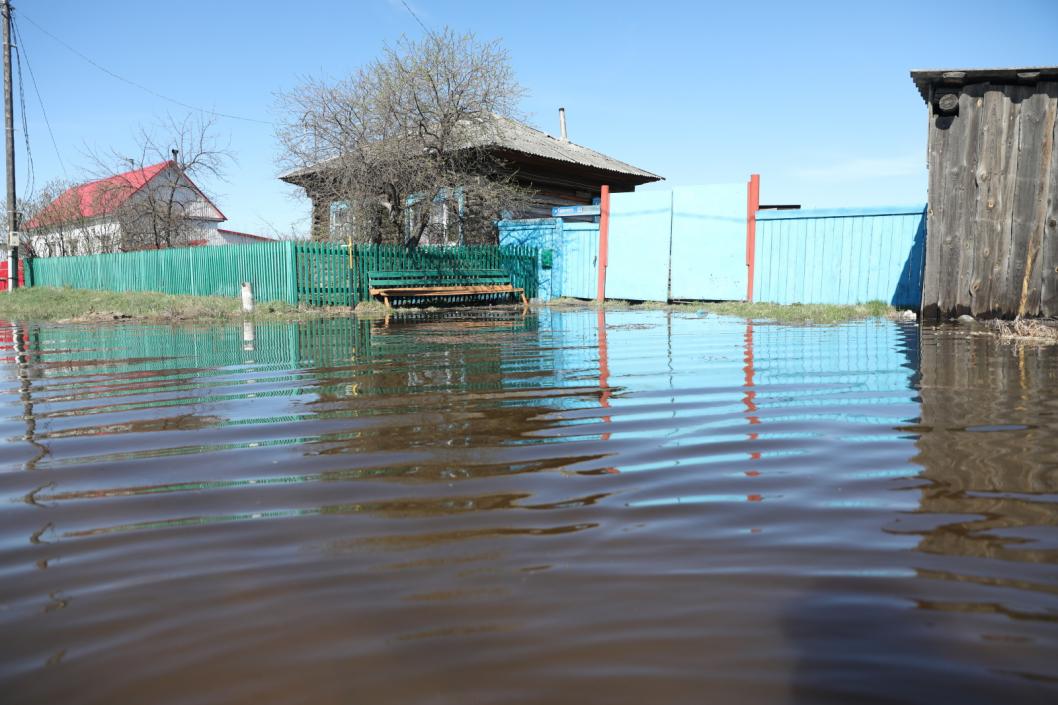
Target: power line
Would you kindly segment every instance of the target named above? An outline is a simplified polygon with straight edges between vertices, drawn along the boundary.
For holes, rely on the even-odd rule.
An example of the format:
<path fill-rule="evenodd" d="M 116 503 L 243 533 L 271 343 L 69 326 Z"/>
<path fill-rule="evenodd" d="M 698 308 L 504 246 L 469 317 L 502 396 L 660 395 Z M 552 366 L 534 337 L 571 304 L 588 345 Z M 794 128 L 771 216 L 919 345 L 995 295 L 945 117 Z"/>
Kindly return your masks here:
<path fill-rule="evenodd" d="M 40 106 L 42 115 L 50 137 L 57 158 L 59 162 L 65 177 L 68 179 L 69 175 L 60 151 L 57 144 L 35 77 L 31 64 L 18 28 L 17 22 L 14 21 L 15 17 L 13 15 L 12 20 L 13 27 L 16 40 L 16 47 L 18 55 L 26 59 L 27 69 L 31 77 L 32 84 Z"/>
<path fill-rule="evenodd" d="M 48 31 L 22 12 L 22 17 L 43 33 L 77 56 L 97 69 L 116 79 L 141 90 L 163 100 L 173 103 L 186 109 L 219 117 L 260 124 L 271 125 L 275 124 L 269 121 L 210 110 L 189 104 L 158 92 L 142 84 L 127 78 L 101 65 L 63 40 Z"/>
<path fill-rule="evenodd" d="M 431 31 L 423 22 L 406 1 L 407 0 L 400 0 L 401 3 L 405 8 L 428 35 L 432 35 Z"/>

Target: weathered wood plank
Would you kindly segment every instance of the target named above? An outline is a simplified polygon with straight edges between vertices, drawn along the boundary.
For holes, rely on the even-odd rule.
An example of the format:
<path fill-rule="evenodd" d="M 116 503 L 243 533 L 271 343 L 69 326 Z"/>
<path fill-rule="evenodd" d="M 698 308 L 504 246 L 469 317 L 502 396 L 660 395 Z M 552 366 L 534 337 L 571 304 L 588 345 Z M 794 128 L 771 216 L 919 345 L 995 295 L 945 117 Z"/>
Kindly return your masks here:
<path fill-rule="evenodd" d="M 928 109 L 928 188 L 927 233 L 922 295 L 920 309 L 923 320 L 935 320 L 941 317 L 940 307 L 941 295 L 940 257 L 943 225 L 947 217 L 946 202 L 941 196 L 946 182 L 943 155 L 947 153 L 948 137 L 955 118 L 948 116 L 937 116 L 929 104 Z"/>
<path fill-rule="evenodd" d="M 984 232 L 980 232 L 982 201 L 989 184 L 990 170 L 996 150 L 994 146 L 995 129 L 992 122 L 1003 105 L 1002 88 L 985 83 L 974 87 L 981 92 L 972 102 L 974 115 L 976 142 L 975 150 L 966 155 L 966 165 L 973 177 L 973 184 L 967 187 L 965 204 L 954 217 L 961 225 L 955 235 L 958 246 L 958 262 L 953 292 L 956 308 L 952 315 L 971 313 L 975 315 L 976 292 L 981 287 L 977 277 L 977 266 L 981 265 L 979 253 L 991 250 L 981 241 L 988 237 L 987 226 Z M 963 213 L 968 217 L 962 219 Z"/>
<path fill-rule="evenodd" d="M 986 308 L 992 316 L 1011 317 L 1016 309 L 1020 290 L 1012 285 L 1011 273 L 1014 254 L 1013 210 L 1018 162 L 1021 156 L 1019 148 L 1020 133 L 1021 101 L 1027 95 L 1021 86 L 1004 86 L 1004 98 L 1010 108 L 1003 113 L 1004 120 L 998 127 L 996 136 L 1000 141 L 998 147 L 1003 153 L 1002 175 L 997 184 L 998 188 L 994 194 L 994 208 L 991 216 L 997 229 L 992 270 L 992 283 Z"/>
<path fill-rule="evenodd" d="M 994 289 L 1005 286 L 1002 276 L 1006 254 L 1000 250 L 1009 249 L 1010 205 L 1014 182 L 1010 170 L 1017 151 L 1010 149 L 1009 135 L 1014 126 L 1016 106 L 1001 86 L 994 86 L 984 94 L 980 128 L 981 139 L 976 170 L 976 178 L 978 191 L 974 209 L 974 224 L 976 236 L 973 246 L 973 267 L 970 284 L 971 312 L 974 316 L 997 316 L 993 299 Z"/>
<path fill-rule="evenodd" d="M 1056 99 L 1037 86 L 1034 93 L 1023 101 L 1020 138 L 1021 152 L 1015 190 L 1013 226 L 1017 241 L 1025 240 L 1025 249 L 1022 257 L 1020 250 L 1015 250 L 1016 261 L 1025 263 L 1015 269 L 1021 279 L 1015 278 L 1011 283 L 1020 289 L 1017 316 L 1040 316 L 1043 277 L 1041 260 L 1048 206 L 1047 200 L 1053 175 L 1052 162 Z"/>
<path fill-rule="evenodd" d="M 1051 317 L 1058 316 L 1058 115 L 1056 115 L 1051 131 L 1051 153 L 1048 188 L 1045 194 L 1045 209 L 1043 219 L 1043 237 L 1041 257 L 1041 302 L 1040 311 L 1041 315 Z M 1050 98 L 1053 105 L 1058 109 L 1058 82 L 1047 82 L 1041 86 Z"/>
<path fill-rule="evenodd" d="M 975 172 L 981 115 L 986 84 L 969 85 L 960 96 L 959 114 L 951 125 L 947 154 L 942 156 L 946 173 L 943 193 L 939 195 L 946 201 L 944 226 L 941 232 L 940 269 L 941 282 L 940 313 L 945 316 L 957 316 L 970 312 L 970 280 L 969 271 L 972 266 L 972 257 L 964 257 L 963 252 L 973 244 L 973 215 L 977 189 Z"/>

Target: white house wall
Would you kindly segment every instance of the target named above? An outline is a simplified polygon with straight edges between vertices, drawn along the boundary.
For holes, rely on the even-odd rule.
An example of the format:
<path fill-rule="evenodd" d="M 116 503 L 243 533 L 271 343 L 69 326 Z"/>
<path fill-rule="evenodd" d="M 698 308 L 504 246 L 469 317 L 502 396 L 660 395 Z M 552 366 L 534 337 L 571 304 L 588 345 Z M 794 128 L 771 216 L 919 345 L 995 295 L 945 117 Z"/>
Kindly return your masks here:
<path fill-rule="evenodd" d="M 121 227 L 117 223 L 107 220 L 102 220 L 83 226 L 66 228 L 61 231 L 44 234 L 34 235 L 29 238 L 34 252 L 39 256 L 81 255 L 98 253 L 108 248 L 104 247 L 105 243 L 116 243 L 121 241 Z M 60 239 L 66 248 L 59 246 Z"/>
<path fill-rule="evenodd" d="M 183 214 L 190 218 L 212 219 L 219 222 L 224 220 L 224 216 L 192 186 L 186 176 L 176 169 L 169 167 L 158 174 L 145 189 L 133 195 L 129 202 L 136 204 L 142 204 L 152 199 L 157 204 L 163 204 L 171 198 L 180 205 Z"/>
<path fill-rule="evenodd" d="M 245 244 L 256 244 L 267 241 L 259 238 L 249 237 L 231 233 L 219 233 L 220 240 L 222 240 L 216 244 L 234 244 L 238 245 Z"/>
<path fill-rule="evenodd" d="M 115 251 L 114 247 L 104 248 L 103 243 L 120 243 L 122 228 L 118 223 L 110 220 L 100 220 L 85 227 L 68 228 L 62 232 L 35 235 L 28 238 L 36 256 L 51 256 L 97 254 L 103 251 Z M 207 245 L 246 244 L 259 241 L 253 238 L 227 235 L 218 232 L 218 222 L 210 220 L 189 221 L 189 241 L 193 243 L 203 243 Z M 60 237 L 65 244 L 65 249 L 61 249 L 58 244 Z"/>

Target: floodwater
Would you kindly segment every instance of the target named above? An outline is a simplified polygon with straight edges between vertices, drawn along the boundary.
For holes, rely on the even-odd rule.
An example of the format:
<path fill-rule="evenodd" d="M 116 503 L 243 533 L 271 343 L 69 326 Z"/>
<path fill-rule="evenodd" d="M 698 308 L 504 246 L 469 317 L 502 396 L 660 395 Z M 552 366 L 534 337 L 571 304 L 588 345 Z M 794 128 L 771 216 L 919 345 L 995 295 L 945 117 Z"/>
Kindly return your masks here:
<path fill-rule="evenodd" d="M 6 327 L 0 353 L 0 695 L 2 703 L 1058 703 L 1058 347 L 1020 347 L 968 332 L 875 321 L 824 327 L 770 325 L 680 312 L 489 312 L 414 315 L 387 323 L 345 320 L 190 329 L 135 325 Z"/>

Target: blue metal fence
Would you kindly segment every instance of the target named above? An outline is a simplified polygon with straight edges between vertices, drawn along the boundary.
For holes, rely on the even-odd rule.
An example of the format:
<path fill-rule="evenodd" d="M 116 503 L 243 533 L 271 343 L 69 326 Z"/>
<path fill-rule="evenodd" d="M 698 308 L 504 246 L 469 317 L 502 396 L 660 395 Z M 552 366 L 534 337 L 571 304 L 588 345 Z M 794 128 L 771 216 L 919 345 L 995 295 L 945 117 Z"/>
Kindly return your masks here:
<path fill-rule="evenodd" d="M 597 267 L 599 227 L 598 223 L 584 222 L 565 222 L 560 218 L 542 218 L 544 219 L 504 220 L 498 222 L 500 244 L 505 247 L 516 246 L 539 248 L 541 254 L 538 275 L 540 299 L 545 301 L 562 296 L 587 299 L 596 297 L 598 271 Z"/>
<path fill-rule="evenodd" d="M 781 304 L 802 303 L 850 304 L 881 300 L 896 306 L 917 308 L 920 303 L 925 232 L 925 205 L 891 207 L 766 211 L 758 211 L 755 248 L 754 300 Z"/>
<path fill-rule="evenodd" d="M 766 211 L 757 212 L 753 298 L 761 302 L 851 304 L 880 300 L 901 307 L 917 308 L 920 304 L 925 236 L 925 205 L 889 207 Z M 745 296 L 745 228 L 743 183 L 613 195 L 611 202 L 607 298 L 663 301 L 667 299 L 738 300 Z M 541 249 L 540 298 L 544 300 L 561 296 L 590 299 L 597 294 L 599 227 L 597 223 L 565 222 L 560 218 L 500 221 L 500 244 L 530 246 Z"/>

